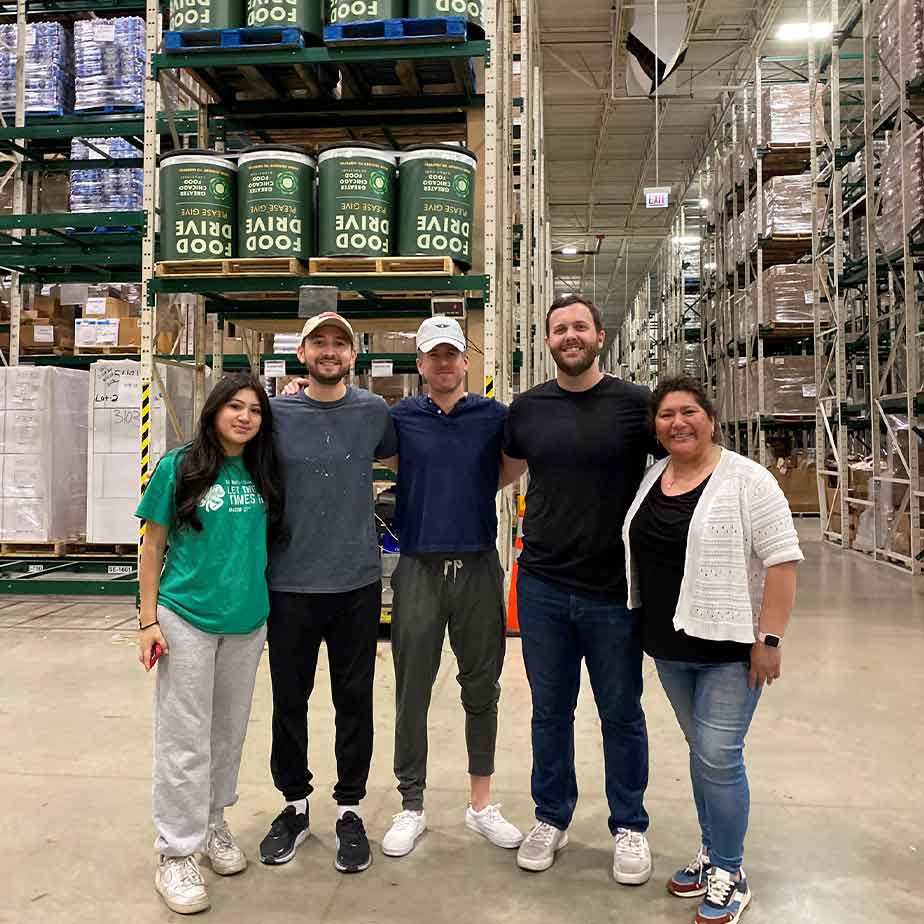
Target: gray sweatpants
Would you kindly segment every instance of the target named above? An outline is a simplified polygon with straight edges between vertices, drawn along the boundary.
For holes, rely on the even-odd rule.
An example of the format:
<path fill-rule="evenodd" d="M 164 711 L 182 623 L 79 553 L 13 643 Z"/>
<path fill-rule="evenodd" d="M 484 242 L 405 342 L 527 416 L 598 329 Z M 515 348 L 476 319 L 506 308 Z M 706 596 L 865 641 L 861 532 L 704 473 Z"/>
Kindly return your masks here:
<path fill-rule="evenodd" d="M 391 581 L 394 594 L 391 634 L 396 680 L 396 722 L 394 767 L 404 809 L 418 811 L 423 807 L 428 748 L 427 719 L 432 689 L 440 664 L 442 647 L 448 623 L 450 645 L 458 663 L 462 705 L 466 714 L 465 731 L 470 775 L 487 776 L 493 775 L 497 725 L 497 707 L 506 641 L 502 570 L 495 550 L 446 556 L 401 556 Z"/>
<path fill-rule="evenodd" d="M 236 803 L 238 774 L 250 711 L 256 673 L 266 637 L 266 625 L 247 635 L 215 635 L 201 631 L 171 611 L 159 605 L 156 613 L 170 651 L 156 664 L 154 734 L 153 815 L 157 836 L 154 848 L 163 855 L 181 857 L 205 850 L 209 823 L 219 824 L 225 808 Z"/>

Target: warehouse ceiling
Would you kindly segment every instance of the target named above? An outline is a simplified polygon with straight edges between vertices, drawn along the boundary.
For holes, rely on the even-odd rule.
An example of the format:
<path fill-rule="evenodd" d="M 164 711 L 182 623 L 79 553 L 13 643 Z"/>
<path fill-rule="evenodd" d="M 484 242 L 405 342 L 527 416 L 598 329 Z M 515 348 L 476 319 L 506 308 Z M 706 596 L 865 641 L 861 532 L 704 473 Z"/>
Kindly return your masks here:
<path fill-rule="evenodd" d="M 626 96 L 626 36 L 638 17 L 653 16 L 654 0 L 539 0 L 544 78 L 544 140 L 556 293 L 580 292 L 596 300 L 612 333 L 617 328 L 670 229 L 688 184 L 699 167 L 713 124 L 732 98 L 734 89 L 753 79 L 755 49 L 765 54 L 804 54 L 807 46 L 781 43 L 772 37 L 779 23 L 806 21 L 806 0 L 658 0 L 661 22 L 686 7 L 687 55 L 659 92 L 660 132 L 655 143 L 655 100 Z M 645 186 L 672 186 L 669 209 L 645 209 Z M 684 211 L 694 230 L 701 211 L 693 188 Z M 814 15 L 818 20 L 830 14 L 827 5 L 816 0 Z M 565 246 L 588 252 L 574 256 L 554 254 Z"/>

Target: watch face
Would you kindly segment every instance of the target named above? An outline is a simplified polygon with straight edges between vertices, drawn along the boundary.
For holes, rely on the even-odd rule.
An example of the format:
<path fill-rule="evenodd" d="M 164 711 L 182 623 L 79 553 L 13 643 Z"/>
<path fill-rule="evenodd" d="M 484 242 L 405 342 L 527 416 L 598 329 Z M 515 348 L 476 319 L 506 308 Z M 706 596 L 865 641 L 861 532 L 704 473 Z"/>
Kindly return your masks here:
<path fill-rule="evenodd" d="M 770 647 L 779 647 L 780 642 L 780 638 L 778 636 L 770 634 L 765 634 L 764 639 L 764 644 Z"/>

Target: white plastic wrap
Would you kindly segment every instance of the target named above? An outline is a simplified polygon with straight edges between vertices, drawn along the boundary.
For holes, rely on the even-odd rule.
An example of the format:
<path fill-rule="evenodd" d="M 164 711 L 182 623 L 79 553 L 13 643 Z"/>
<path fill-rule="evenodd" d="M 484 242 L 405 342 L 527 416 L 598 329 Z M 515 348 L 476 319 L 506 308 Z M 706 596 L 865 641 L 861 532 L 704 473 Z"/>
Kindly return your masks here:
<path fill-rule="evenodd" d="M 0 369 L 0 402 L 2 422 L 2 440 L 0 444 L 0 539 L 9 542 L 42 542 L 83 537 L 86 518 L 86 464 L 88 433 L 86 412 L 89 388 L 89 375 L 86 371 L 46 367 L 17 366 Z"/>
<path fill-rule="evenodd" d="M 794 236 L 809 237 L 812 231 L 812 186 L 810 173 L 800 175 L 775 177 L 764 183 L 763 193 L 764 197 L 763 228 L 755 228 L 755 232 L 764 237 Z M 824 204 L 823 193 L 819 191 L 817 195 L 819 214 L 823 211 Z"/>
<path fill-rule="evenodd" d="M 133 543 L 137 541 L 138 523 L 134 516 L 139 496 L 140 451 L 139 442 L 141 383 L 139 362 L 129 360 L 100 360 L 91 365 L 91 385 L 89 405 L 89 449 L 87 459 L 87 541 L 93 543 Z M 150 444 L 151 469 L 164 453 L 188 440 L 193 435 L 193 403 L 194 369 L 159 365 L 158 371 L 164 383 L 179 429 L 178 433 L 156 384 L 152 389 Z"/>
<path fill-rule="evenodd" d="M 881 212 L 876 219 L 876 228 L 884 254 L 889 254 L 903 247 L 902 220 L 902 186 L 901 139 L 894 135 L 883 153 L 880 184 L 881 194 Z M 924 220 L 924 139 L 919 135 L 906 148 L 910 185 L 910 189 L 906 191 L 908 204 L 908 233 Z"/>
<path fill-rule="evenodd" d="M 905 81 L 924 75 L 924 0 L 904 0 L 901 21 L 899 0 L 887 0 L 880 6 L 878 30 L 878 50 L 880 77 L 880 95 L 883 110 L 887 110 L 898 101 L 899 94 L 900 64 L 900 54 L 903 59 Z"/>
<path fill-rule="evenodd" d="M 787 84 L 765 87 L 762 91 L 762 144 L 767 145 L 809 145 L 811 140 L 810 125 L 810 101 L 809 86 L 806 82 L 799 84 Z M 821 92 L 816 92 L 816 136 L 821 139 L 824 122 Z"/>
<path fill-rule="evenodd" d="M 765 416 L 802 416 L 816 413 L 816 391 L 814 373 L 814 358 L 810 356 L 775 356 L 752 362 L 748 369 L 748 387 L 750 392 L 752 409 L 761 411 Z M 759 385 L 758 368 L 762 362 L 763 368 L 764 384 L 763 409 L 759 403 Z"/>

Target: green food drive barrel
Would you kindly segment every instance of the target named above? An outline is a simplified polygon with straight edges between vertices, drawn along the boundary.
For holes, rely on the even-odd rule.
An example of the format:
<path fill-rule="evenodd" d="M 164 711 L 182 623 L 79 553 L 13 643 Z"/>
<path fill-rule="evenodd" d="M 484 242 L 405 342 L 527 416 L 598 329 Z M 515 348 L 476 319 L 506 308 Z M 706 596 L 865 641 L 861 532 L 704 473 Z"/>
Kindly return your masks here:
<path fill-rule="evenodd" d="M 314 203 L 315 160 L 298 147 L 266 147 L 247 148 L 238 158 L 238 257 L 291 257 L 306 259 L 315 254 Z"/>
<path fill-rule="evenodd" d="M 188 31 L 206 29 L 238 28 L 244 25 L 244 0 L 170 0 L 169 11 L 170 29 L 174 31 Z"/>
<path fill-rule="evenodd" d="M 236 165 L 210 150 L 179 150 L 162 156 L 160 168 L 160 260 L 225 258 L 235 256 Z"/>
<path fill-rule="evenodd" d="M 333 25 L 357 22 L 365 22 L 386 19 L 403 18 L 407 16 L 407 0 L 323 0 L 325 6 L 327 23 Z"/>
<path fill-rule="evenodd" d="M 458 146 L 445 145 L 407 147 L 400 155 L 400 191 L 398 253 L 402 256 L 449 256 L 467 268 L 471 265 L 471 245 L 477 160 L 473 153 Z"/>
<path fill-rule="evenodd" d="M 414 18 L 430 18 L 454 16 L 464 17 L 483 28 L 482 10 L 483 6 L 483 0 L 408 0 L 408 16 Z"/>
<path fill-rule="evenodd" d="M 323 35 L 321 4 L 324 0 L 247 0 L 246 9 L 246 23 L 248 27 L 295 27 L 320 39 Z"/>
<path fill-rule="evenodd" d="M 319 187 L 319 252 L 321 256 L 387 256 L 392 253 L 391 232 L 394 215 L 397 154 L 380 146 L 367 143 L 343 143 L 331 146 L 321 152 L 318 159 Z"/>

